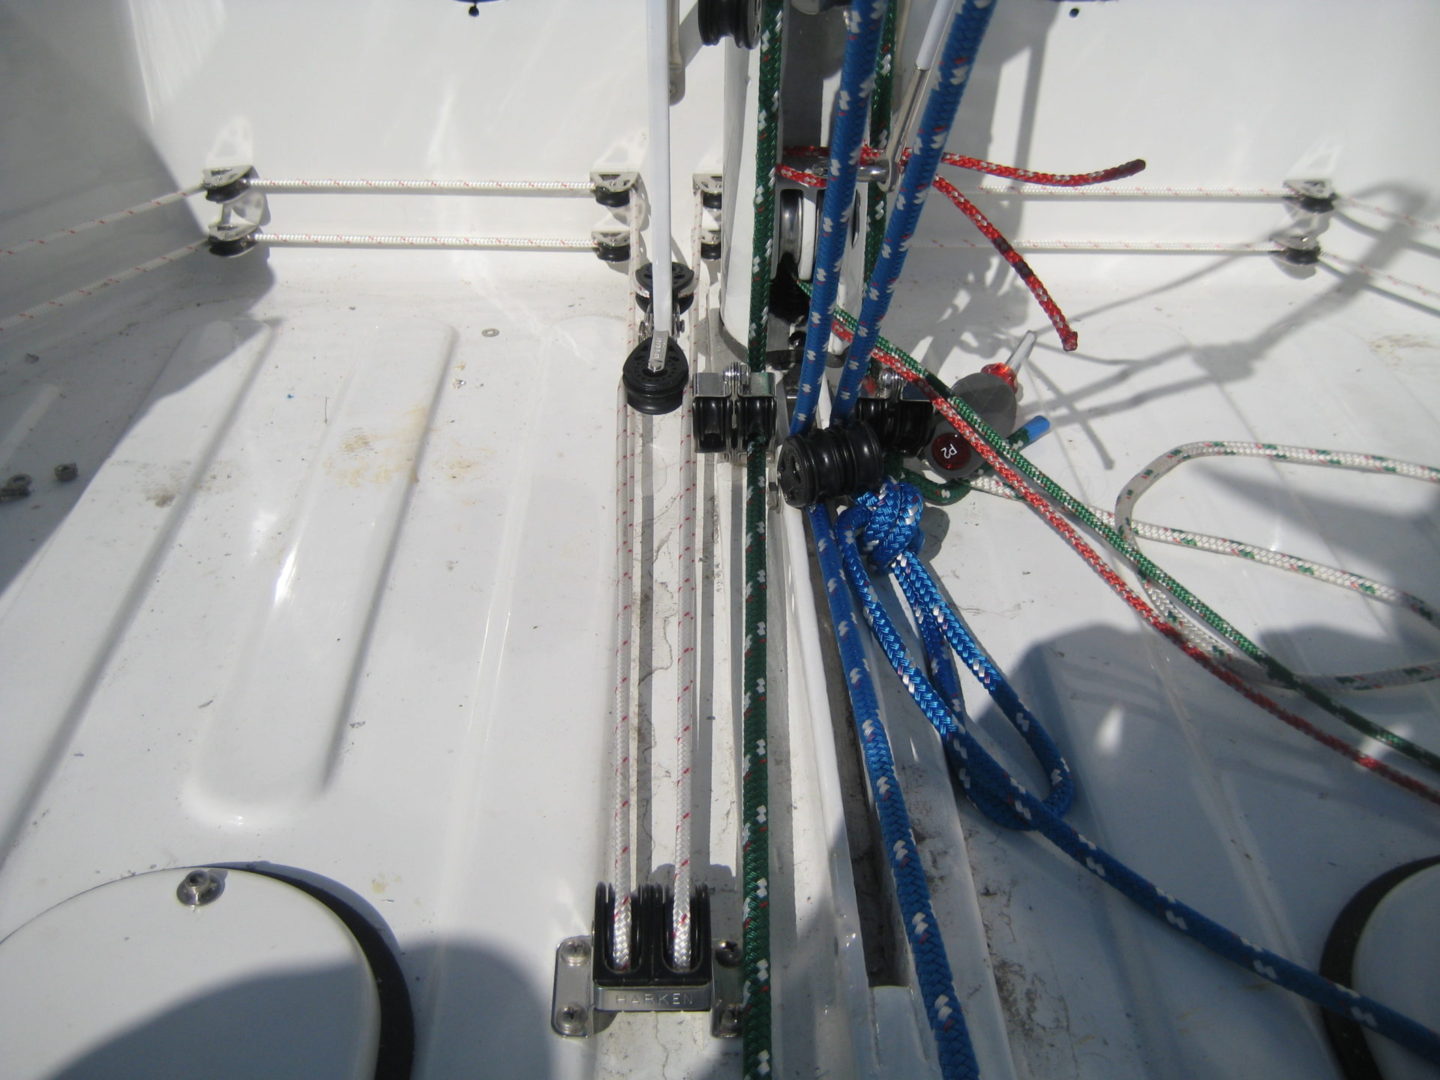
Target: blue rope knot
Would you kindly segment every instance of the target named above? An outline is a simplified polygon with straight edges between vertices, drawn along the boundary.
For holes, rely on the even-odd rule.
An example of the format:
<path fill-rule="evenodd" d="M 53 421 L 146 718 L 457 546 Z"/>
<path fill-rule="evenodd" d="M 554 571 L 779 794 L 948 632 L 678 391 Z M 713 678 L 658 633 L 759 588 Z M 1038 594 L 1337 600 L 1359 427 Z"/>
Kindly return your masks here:
<path fill-rule="evenodd" d="M 924 505 L 922 496 L 913 485 L 887 479 L 880 492 L 861 494 L 856 501 L 857 505 L 842 515 L 842 527 L 853 529 L 863 551 L 878 570 L 889 572 L 903 555 L 919 553 L 925 539 L 920 525 Z"/>

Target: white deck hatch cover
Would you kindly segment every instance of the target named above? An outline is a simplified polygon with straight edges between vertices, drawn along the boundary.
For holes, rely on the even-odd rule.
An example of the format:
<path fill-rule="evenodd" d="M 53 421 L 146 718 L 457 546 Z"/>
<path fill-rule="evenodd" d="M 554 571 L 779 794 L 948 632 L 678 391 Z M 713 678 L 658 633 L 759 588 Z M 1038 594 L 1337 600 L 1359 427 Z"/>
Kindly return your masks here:
<path fill-rule="evenodd" d="M 0 1038 L 7 1076 L 109 1078 L 197 1074 L 212 1079 L 270 1076 L 357 1078 L 373 1076 L 379 1036 L 380 1001 L 366 956 L 344 922 L 323 903 L 283 880 L 244 870 L 218 871 L 224 888 L 209 903 L 185 904 L 177 893 L 191 871 L 178 869 L 151 872 L 107 883 L 49 909 L 0 942 Z"/>

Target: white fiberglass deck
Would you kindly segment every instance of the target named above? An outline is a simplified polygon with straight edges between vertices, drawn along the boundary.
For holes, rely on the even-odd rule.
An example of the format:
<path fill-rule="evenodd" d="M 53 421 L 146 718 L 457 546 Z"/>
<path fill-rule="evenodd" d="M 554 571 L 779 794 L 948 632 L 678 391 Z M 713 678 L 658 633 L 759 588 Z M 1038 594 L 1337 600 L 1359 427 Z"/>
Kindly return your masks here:
<path fill-rule="evenodd" d="M 586 1041 L 550 1029 L 555 945 L 587 931 L 606 853 L 616 378 L 635 331 L 627 274 L 584 253 L 271 250 L 225 261 L 200 251 L 0 337 L 0 476 L 33 475 L 32 495 L 0 505 L 0 940 L 78 893 L 133 875 L 220 864 L 289 867 L 342 892 L 379 924 L 398 955 L 416 1010 L 418 1076 L 738 1076 L 737 1047 L 711 1037 L 708 1016 L 630 1014 Z M 608 21 L 579 3 L 547 22 L 511 0 L 468 20 L 461 5 L 292 13 L 288 7 L 97 5 L 86 22 L 40 4 L 6 4 L 0 35 L 24 93 L 5 121 L 0 237 L 10 244 L 188 184 L 224 140 L 248 141 L 265 176 L 585 177 L 591 167 L 641 167 L 645 110 L 638 75 L 616 58 L 643 40 L 639 11 Z M 1077 774 L 1076 826 L 1177 896 L 1257 942 L 1313 967 L 1337 912 L 1372 877 L 1437 850 L 1435 808 L 1322 750 L 1222 687 L 1148 631 L 1028 509 L 977 492 L 950 509 L 926 509 L 927 557 L 971 625 L 1053 733 Z M 1440 233 L 1352 206 L 1332 215 L 1324 249 L 1423 287 L 1412 289 L 1334 264 L 1296 275 L 1268 255 L 1053 254 L 1031 260 L 1082 335 L 1078 353 L 1061 354 L 1048 331 L 1023 372 L 1022 415 L 1046 414 L 1055 428 L 1029 456 L 1085 501 L 1107 507 L 1135 470 L 1191 439 L 1260 439 L 1440 463 Z M 1437 148 L 1396 112 L 1403 72 L 1436 89 L 1410 42 L 1440 42 L 1435 16 L 1406 3 L 1315 32 L 1314 49 L 1365 40 L 1353 90 L 1262 78 L 1287 25 L 1235 4 L 1209 11 L 1003 0 L 952 148 L 1077 170 L 1144 154 L 1147 184 L 1275 186 L 1287 177 L 1327 175 L 1342 193 L 1416 220 L 1435 218 Z M 956 795 L 929 728 L 890 679 L 885 695 L 893 745 L 984 1077 L 1336 1076 L 1314 1009 L 1170 933 L 1033 835 L 1001 832 Z M 785 1076 L 927 1076 L 933 1056 L 895 927 L 861 947 L 859 909 L 890 911 L 849 741 L 838 673 L 825 687 L 809 568 L 785 535 L 799 513 L 776 501 L 771 517 L 773 928 L 778 1072 Z M 1143 501 L 1140 517 L 1311 556 L 1440 600 L 1440 500 L 1431 484 L 1228 459 L 1186 465 Z M 716 890 L 717 937 L 738 935 L 736 751 L 742 474 L 721 459 L 701 459 L 701 710 L 712 716 L 697 757 L 697 876 Z M 1250 635 L 1300 671 L 1346 671 L 1434 657 L 1435 631 L 1402 611 L 1258 566 L 1148 543 L 1145 550 Z M 1006 354 L 1044 315 L 956 214 L 933 198 L 884 333 L 952 380 Z M 680 414 L 645 423 L 640 560 L 656 569 L 640 633 L 653 658 L 640 750 L 638 861 L 661 869 L 671 860 L 676 535 Z M 272 196 L 274 230 L 582 236 L 612 216 L 587 200 Z M 1278 203 L 1005 200 L 991 216 L 1018 240 L 1261 241 L 1289 219 Z M 215 211 L 199 200 L 0 263 L 0 319 L 193 240 Z M 690 174 L 720 169 L 721 59 L 710 49 L 692 58 L 675 120 L 676 246 L 692 261 Z M 1440 692 L 1416 687 L 1350 695 L 1359 710 L 1428 747 L 1440 746 Z M 1136 44 L 1158 35 L 1229 52 L 1236 76 L 1227 91 Z M 687 345 L 696 368 L 720 368 L 718 264 L 706 264 Z M 87 978 L 122 988 L 142 974 L 99 957 Z M 968 701 L 984 735 L 1015 750 L 975 690 Z M 88 63 L 113 99 L 64 89 Z M 173 1016 L 135 1017 L 139 1037 L 172 1037 Z M 1436 997 L 1395 1003 L 1437 1027 Z M 284 59 L 248 78 L 262 45 Z M 103 1067 L 105 1046 L 75 1046 L 76 1057 Z"/>

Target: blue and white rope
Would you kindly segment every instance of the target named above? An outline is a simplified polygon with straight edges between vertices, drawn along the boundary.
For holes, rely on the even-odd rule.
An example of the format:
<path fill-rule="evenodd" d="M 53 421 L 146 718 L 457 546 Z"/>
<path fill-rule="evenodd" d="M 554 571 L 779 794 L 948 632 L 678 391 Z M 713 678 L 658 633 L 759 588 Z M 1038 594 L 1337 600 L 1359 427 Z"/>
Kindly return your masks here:
<path fill-rule="evenodd" d="M 820 217 L 810 312 L 797 398 L 790 429 L 791 435 L 804 431 L 811 423 L 824 378 L 825 362 L 842 265 L 847 250 L 860 154 L 866 130 L 869 101 L 874 89 L 876 62 L 888 0 L 853 0 L 847 14 L 848 34 L 839 86 L 833 108 L 830 161 L 826 191 Z"/>
<path fill-rule="evenodd" d="M 887 312 L 923 207 L 938 167 L 994 7 L 994 0 L 966 0 L 965 6 L 953 20 L 935 71 L 935 84 L 931 90 L 915 138 L 915 148 L 906 165 L 874 270 L 866 287 L 857 328 L 836 393 L 833 413 L 838 420 L 849 416 L 869 368 L 870 355 L 884 317 Z"/>
<path fill-rule="evenodd" d="M 1228 960 L 1404 1046 L 1430 1062 L 1440 1063 L 1440 1035 L 1390 1008 L 1250 942 L 1163 891 L 1070 826 L 1062 818 L 1074 794 L 1068 768 L 1047 735 L 971 635 L 918 558 L 922 498 L 912 485 L 888 482 L 880 493 L 864 495 L 838 519 L 844 574 L 860 598 L 864 614 L 898 676 L 940 736 L 949 764 L 970 798 L 989 818 L 1006 828 L 1035 829 L 1074 860 L 1156 918 Z M 1042 800 L 1026 789 L 968 732 L 963 714 L 956 716 L 908 654 L 902 638 L 881 603 L 864 564 L 860 544 L 876 566 L 895 577 L 912 609 L 935 621 L 950 646 L 977 675 L 1044 765 L 1050 781 L 1050 795 Z"/>
<path fill-rule="evenodd" d="M 817 505 L 808 511 L 852 709 L 883 840 L 925 1010 L 935 1038 L 942 1076 L 949 1080 L 978 1077 L 979 1072 L 926 881 L 873 684 L 849 590 L 844 585 L 838 543 L 826 508 Z"/>

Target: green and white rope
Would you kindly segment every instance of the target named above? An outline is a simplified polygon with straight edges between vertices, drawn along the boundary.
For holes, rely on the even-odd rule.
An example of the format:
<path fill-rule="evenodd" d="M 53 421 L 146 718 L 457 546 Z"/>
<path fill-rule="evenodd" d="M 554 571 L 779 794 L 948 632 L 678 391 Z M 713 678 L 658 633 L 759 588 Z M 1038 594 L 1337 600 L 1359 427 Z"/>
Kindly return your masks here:
<path fill-rule="evenodd" d="M 746 1080 L 764 1080 L 774 1073 L 769 924 L 768 761 L 767 662 L 767 445 L 758 442 L 747 447 L 744 556 L 745 569 L 742 722 L 741 860 L 742 880 L 742 1072 Z M 784 0 L 763 0 L 759 63 L 751 294 L 747 357 L 751 371 L 764 371 L 766 363 L 770 291 L 774 266 L 776 169 L 780 143 L 780 90 L 783 54 Z"/>
<path fill-rule="evenodd" d="M 1406 609 L 1432 625 L 1440 627 L 1440 614 L 1426 601 L 1406 591 L 1353 572 L 1231 538 L 1177 528 L 1131 518 L 1127 527 L 1134 537 L 1234 557 L 1292 572 Z M 926 499 L 942 506 L 955 503 L 971 490 L 1014 501 L 1019 497 L 993 475 L 941 484 L 922 476 L 929 488 L 917 484 Z M 1360 681 L 1336 685 L 1334 689 L 1359 690 L 1427 681 L 1440 676 L 1440 663 L 1435 662 L 1391 669 L 1401 676 L 1393 681 L 1380 681 L 1385 671 L 1353 676 L 1303 676 L 1323 688 L 1328 680 L 1351 679 Z M 1087 508 L 1108 525 L 1116 528 L 1116 518 L 1111 511 L 1091 505 Z M 912 470 L 891 470 L 891 475 L 914 483 Z M 1161 606 L 1167 617 L 1174 615 L 1171 602 Z M 1244 673 L 1261 673 L 1251 665 Z"/>
<path fill-rule="evenodd" d="M 764 371 L 767 347 L 770 287 L 773 273 L 776 170 L 779 152 L 780 94 L 783 48 L 784 0 L 765 0 L 762 15 L 758 79 L 754 207 L 754 239 L 751 264 L 751 292 L 748 337 L 748 362 L 752 371 Z"/>
<path fill-rule="evenodd" d="M 1162 478 L 1185 462 L 1213 456 L 1262 458 L 1278 462 L 1401 476 L 1440 484 L 1440 469 L 1372 454 L 1263 443 L 1228 441 L 1203 441 L 1181 445 L 1160 456 L 1132 478 L 1119 495 L 1111 522 L 1120 536 L 1133 545 L 1141 536 L 1154 535 L 1157 527 L 1137 528 L 1132 516 L 1138 500 Z M 1335 567 L 1224 538 L 1166 529 L 1165 541 L 1259 562 L 1406 607 L 1435 626 L 1436 613 L 1423 601 L 1400 590 Z M 1141 583 L 1156 608 L 1176 625 L 1188 640 L 1210 651 L 1248 677 L 1271 683 L 1277 682 L 1264 668 L 1250 661 L 1222 636 L 1212 633 L 1189 613 L 1187 602 L 1146 577 Z M 1378 689 L 1434 679 L 1440 675 L 1440 664 L 1434 662 L 1360 673 L 1330 676 L 1304 674 L 1299 677 L 1323 691 Z"/>
<path fill-rule="evenodd" d="M 743 886 L 742 953 L 743 998 L 742 1045 L 743 1076 L 762 1079 L 772 1074 L 769 914 L 768 771 L 767 658 L 767 456 L 765 444 L 757 443 L 748 449 L 746 475 L 744 558 L 745 566 L 742 725 L 742 812 L 741 851 Z"/>

